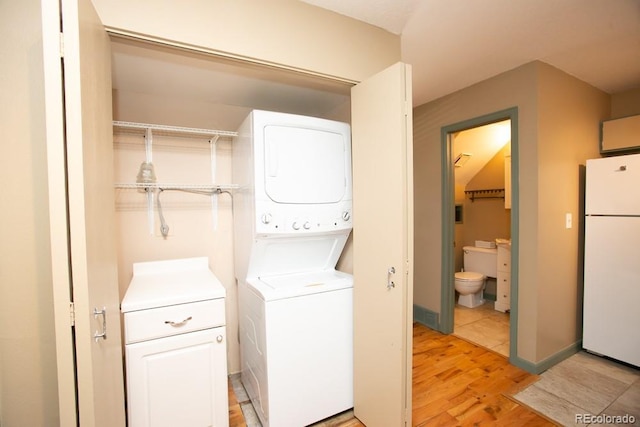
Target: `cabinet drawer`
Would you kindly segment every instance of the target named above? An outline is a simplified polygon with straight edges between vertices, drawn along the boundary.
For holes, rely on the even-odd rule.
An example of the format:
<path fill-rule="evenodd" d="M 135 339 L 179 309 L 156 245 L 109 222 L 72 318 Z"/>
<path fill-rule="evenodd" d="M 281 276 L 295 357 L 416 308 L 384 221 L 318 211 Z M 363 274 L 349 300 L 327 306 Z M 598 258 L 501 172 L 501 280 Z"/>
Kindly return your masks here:
<path fill-rule="evenodd" d="M 497 292 L 496 298 L 495 309 L 502 312 L 505 312 L 510 309 L 510 280 L 507 275 L 499 273 L 498 276 Z"/>
<path fill-rule="evenodd" d="M 510 272 L 511 256 L 511 250 L 505 250 L 499 247 L 498 251 L 497 262 L 497 270 L 499 271 Z"/>
<path fill-rule="evenodd" d="M 225 299 L 219 299 L 203 301 L 125 313 L 124 318 L 125 340 L 126 344 L 147 340 L 164 337 L 225 325 Z"/>

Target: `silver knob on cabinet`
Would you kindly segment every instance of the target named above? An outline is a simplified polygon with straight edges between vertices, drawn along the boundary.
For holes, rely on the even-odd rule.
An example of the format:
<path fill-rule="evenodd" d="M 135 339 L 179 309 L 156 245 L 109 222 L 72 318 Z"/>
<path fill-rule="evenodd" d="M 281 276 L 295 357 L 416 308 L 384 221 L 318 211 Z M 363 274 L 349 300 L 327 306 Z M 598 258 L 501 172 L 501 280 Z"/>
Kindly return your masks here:
<path fill-rule="evenodd" d="M 220 343 L 223 341 L 223 337 L 222 335 L 218 335 L 216 338 L 216 340 L 219 344 Z"/>
<path fill-rule="evenodd" d="M 264 213 L 266 214 L 262 214 L 261 219 L 262 223 L 267 224 L 269 224 L 270 223 L 272 219 L 272 215 L 269 213 Z"/>
<path fill-rule="evenodd" d="M 348 221 L 350 218 L 350 212 L 348 211 L 344 211 L 342 214 L 342 218 L 344 221 Z"/>

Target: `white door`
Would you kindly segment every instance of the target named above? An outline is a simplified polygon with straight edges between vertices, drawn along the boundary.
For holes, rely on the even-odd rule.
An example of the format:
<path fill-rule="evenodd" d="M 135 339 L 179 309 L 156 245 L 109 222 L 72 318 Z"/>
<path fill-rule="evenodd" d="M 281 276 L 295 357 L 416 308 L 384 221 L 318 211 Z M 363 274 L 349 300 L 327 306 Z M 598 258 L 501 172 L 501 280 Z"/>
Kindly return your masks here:
<path fill-rule="evenodd" d="M 323 130 L 299 128 L 288 126 L 269 125 L 264 127 L 265 165 L 265 191 L 270 198 L 277 203 L 335 203 L 342 200 L 346 192 L 347 179 L 345 159 L 348 147 L 348 142 L 343 134 Z"/>
<path fill-rule="evenodd" d="M 637 184 L 640 180 L 640 154 L 586 160 L 586 189 L 585 212 L 588 215 L 640 215 L 640 198 L 629 196 L 637 191 Z"/>
<path fill-rule="evenodd" d="M 229 425 L 227 390 L 226 349 L 226 328 L 223 326 L 126 345 L 127 375 L 129 399 L 129 427 L 156 427 L 201 426 L 224 427 Z"/>
<path fill-rule="evenodd" d="M 398 63 L 352 88 L 353 221 L 354 325 L 354 409 L 356 417 L 369 427 L 411 425 L 412 322 L 413 264 L 412 114 L 410 66 Z"/>
<path fill-rule="evenodd" d="M 123 377 L 115 233 L 112 140 L 110 43 L 90 0 L 63 0 L 60 7 L 57 2 L 43 2 L 43 42 L 45 54 L 45 84 L 49 186 L 51 217 L 51 241 L 58 354 L 61 425 L 75 425 L 76 409 L 81 426 L 125 426 Z M 69 301 L 74 301 L 75 329 L 71 332 Z M 61 64 L 59 51 L 61 25 L 63 30 L 64 55 Z M 104 334 L 106 325 L 106 336 L 94 338 L 95 334 Z"/>
<path fill-rule="evenodd" d="M 637 332 L 637 325 L 640 325 L 640 311 L 636 308 L 640 297 L 640 266 L 638 262 L 638 254 L 637 245 L 640 240 L 640 217 L 622 216 L 618 217 L 606 216 L 586 216 L 585 221 L 584 296 L 583 321 L 583 347 L 588 350 L 609 356 L 640 367 L 640 336 Z"/>

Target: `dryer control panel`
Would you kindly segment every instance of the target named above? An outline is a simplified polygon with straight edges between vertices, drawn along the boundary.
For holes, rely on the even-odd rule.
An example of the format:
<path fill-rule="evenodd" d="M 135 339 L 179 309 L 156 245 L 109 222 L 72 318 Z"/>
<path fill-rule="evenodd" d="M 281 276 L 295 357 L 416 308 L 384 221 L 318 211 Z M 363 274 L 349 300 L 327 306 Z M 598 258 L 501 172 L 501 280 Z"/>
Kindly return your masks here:
<path fill-rule="evenodd" d="M 285 209 L 281 209 L 269 203 L 256 203 L 256 219 L 255 226 L 256 234 L 262 235 L 267 234 L 293 234 L 330 232 L 340 230 L 350 230 L 352 226 L 352 214 L 351 203 L 342 203 L 338 206 L 314 206 L 313 210 L 308 207 L 295 207 L 289 206 Z"/>

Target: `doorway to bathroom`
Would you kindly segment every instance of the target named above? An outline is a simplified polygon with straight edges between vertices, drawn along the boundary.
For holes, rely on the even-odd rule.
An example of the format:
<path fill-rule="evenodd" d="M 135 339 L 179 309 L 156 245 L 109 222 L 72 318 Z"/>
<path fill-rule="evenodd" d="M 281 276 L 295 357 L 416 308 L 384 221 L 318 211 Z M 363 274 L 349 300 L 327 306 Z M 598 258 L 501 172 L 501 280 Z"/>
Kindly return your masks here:
<path fill-rule="evenodd" d="M 442 239 L 443 268 L 441 312 L 441 330 L 495 351 L 508 357 L 516 354 L 517 318 L 517 189 L 517 146 L 517 109 L 513 108 L 444 127 L 442 131 L 443 192 Z M 472 273 L 480 273 L 485 278 L 477 292 L 470 291 L 465 281 Z M 465 265 L 465 257 L 468 265 L 479 271 L 470 271 Z M 466 295 L 461 299 L 456 287 Z M 478 254 L 483 261 L 477 264 Z M 466 270 L 464 276 L 459 273 Z"/>

